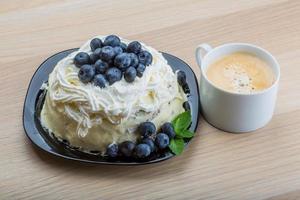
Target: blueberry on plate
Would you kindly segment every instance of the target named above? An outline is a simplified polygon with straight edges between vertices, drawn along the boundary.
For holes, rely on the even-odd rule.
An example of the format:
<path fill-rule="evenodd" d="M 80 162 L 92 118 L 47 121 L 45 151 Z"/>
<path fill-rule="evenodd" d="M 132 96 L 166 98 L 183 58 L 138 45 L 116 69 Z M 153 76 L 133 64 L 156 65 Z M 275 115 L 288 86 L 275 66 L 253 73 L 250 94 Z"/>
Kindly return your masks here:
<path fill-rule="evenodd" d="M 130 66 L 131 62 L 130 56 L 126 53 L 122 53 L 118 55 L 117 55 L 114 60 L 114 65 L 120 69 L 122 71 L 124 71 Z"/>
<path fill-rule="evenodd" d="M 94 84 L 94 85 L 99 87 L 101 88 L 105 88 L 108 83 L 108 82 L 103 74 L 98 74 L 96 75 L 95 76 L 93 80 Z"/>
<path fill-rule="evenodd" d="M 183 103 L 183 107 L 186 111 L 190 111 L 190 105 L 188 101 L 186 101 Z"/>
<path fill-rule="evenodd" d="M 119 146 L 119 150 L 123 156 L 124 155 L 126 157 L 131 157 L 133 154 L 135 147 L 135 143 L 134 143 L 130 141 L 126 141 L 122 142 Z"/>
<path fill-rule="evenodd" d="M 155 146 L 154 141 L 150 138 L 142 138 L 144 139 L 140 142 L 148 145 L 149 145 L 151 152 L 154 152 L 155 150 Z"/>
<path fill-rule="evenodd" d="M 90 56 L 90 64 L 94 64 L 99 58 L 99 55 L 95 53 L 92 53 L 88 56 Z"/>
<path fill-rule="evenodd" d="M 118 46 L 114 47 L 115 56 L 116 55 L 117 55 L 121 53 L 123 53 L 123 49 L 119 46 Z"/>
<path fill-rule="evenodd" d="M 119 46 L 121 42 L 119 37 L 115 35 L 110 35 L 106 37 L 103 44 L 105 45 L 103 46 L 110 46 L 112 47 Z"/>
<path fill-rule="evenodd" d="M 130 83 L 134 81 L 136 77 L 137 73 L 135 68 L 134 67 L 130 67 L 128 68 L 127 68 L 124 74 L 124 77 L 126 81 Z"/>
<path fill-rule="evenodd" d="M 108 63 L 105 62 L 99 59 L 99 61 L 98 59 L 94 65 L 96 72 L 96 74 L 104 74 L 109 67 Z"/>
<path fill-rule="evenodd" d="M 127 52 L 131 52 L 132 53 L 137 54 L 141 51 L 141 47 L 142 47 L 140 43 L 137 41 L 132 41 L 134 42 L 129 43 L 127 47 Z"/>
<path fill-rule="evenodd" d="M 106 47 L 101 48 L 100 55 L 100 59 L 104 61 L 108 61 L 112 60 L 115 56 L 115 52 L 113 48 L 114 47 L 108 46 L 104 46 Z"/>
<path fill-rule="evenodd" d="M 156 129 L 155 125 L 151 122 L 145 122 L 141 123 L 138 127 L 138 129 L 137 129 L 139 134 L 144 137 L 149 137 L 155 134 L 156 130 Z"/>
<path fill-rule="evenodd" d="M 76 67 L 81 67 L 81 66 L 86 64 L 90 64 L 90 58 L 88 54 L 84 52 L 79 52 L 74 58 L 74 63 Z"/>
<path fill-rule="evenodd" d="M 127 48 L 127 45 L 124 43 L 120 43 L 120 47 L 122 48 L 123 52 L 126 52 Z"/>
<path fill-rule="evenodd" d="M 146 68 L 145 65 L 144 65 L 140 63 L 140 65 L 139 63 L 136 69 L 137 73 L 138 78 L 139 77 L 142 77 L 144 72 Z"/>
<path fill-rule="evenodd" d="M 152 56 L 148 51 L 144 51 L 142 50 L 138 55 L 139 62 L 145 65 L 146 66 L 150 65 L 152 62 Z"/>
<path fill-rule="evenodd" d="M 86 64 L 86 65 L 81 66 L 81 67 L 78 73 L 78 76 L 81 81 L 81 82 L 86 83 L 91 82 L 89 81 L 93 80 L 95 74 L 95 70 L 93 66 L 91 65 Z"/>
<path fill-rule="evenodd" d="M 167 122 L 163 124 L 161 128 L 161 131 L 166 134 L 167 134 L 170 139 L 171 137 L 171 139 L 175 137 L 175 131 L 173 126 L 172 123 L 168 122 Z"/>
<path fill-rule="evenodd" d="M 106 149 L 106 153 L 108 156 L 113 158 L 118 156 L 118 145 L 114 143 L 113 143 L 109 145 L 108 145 Z"/>
<path fill-rule="evenodd" d="M 122 73 L 118 68 L 114 67 L 110 68 L 106 71 L 105 76 L 106 74 L 106 79 L 107 79 L 110 85 L 111 85 L 116 82 L 122 79 Z"/>
<path fill-rule="evenodd" d="M 169 144 L 169 138 L 167 134 L 163 133 L 158 133 L 160 134 L 157 134 L 155 141 L 156 144 L 159 149 L 165 149 Z"/>
<path fill-rule="evenodd" d="M 138 158 L 144 158 L 149 156 L 151 152 L 150 146 L 146 144 L 138 144 L 135 149 L 135 153 Z"/>
<path fill-rule="evenodd" d="M 128 53 L 129 57 L 131 58 L 131 62 L 130 66 L 137 67 L 139 63 L 139 61 L 137 55 L 133 53 Z"/>
<path fill-rule="evenodd" d="M 188 83 L 186 81 L 186 76 L 185 72 L 181 71 L 178 71 L 177 76 L 177 80 L 179 85 L 182 86 Z"/>
<path fill-rule="evenodd" d="M 95 38 L 91 40 L 90 45 L 92 51 L 94 51 L 98 48 L 101 48 L 103 44 L 102 43 L 101 39 L 97 38 Z"/>
<path fill-rule="evenodd" d="M 188 84 L 187 83 L 182 86 L 182 87 L 185 94 L 189 94 L 190 92 L 190 90 Z"/>

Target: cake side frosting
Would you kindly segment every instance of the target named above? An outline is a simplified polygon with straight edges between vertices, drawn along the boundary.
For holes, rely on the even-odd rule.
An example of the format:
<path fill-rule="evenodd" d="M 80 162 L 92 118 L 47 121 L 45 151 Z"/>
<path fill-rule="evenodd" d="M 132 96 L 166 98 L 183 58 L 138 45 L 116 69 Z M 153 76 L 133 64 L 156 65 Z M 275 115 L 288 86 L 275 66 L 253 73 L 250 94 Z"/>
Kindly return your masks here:
<path fill-rule="evenodd" d="M 137 137 L 134 132 L 138 124 L 145 121 L 151 121 L 159 127 L 163 123 L 167 121 L 171 121 L 174 117 L 183 111 L 182 103 L 186 100 L 186 96 L 177 82 L 177 77 L 160 52 L 142 43 L 142 48 L 150 52 L 153 57 L 153 62 L 146 69 L 142 78 L 137 77 L 133 83 L 127 82 L 123 79 L 105 88 L 100 88 L 90 83 L 82 83 L 78 78 L 78 68 L 74 66 L 73 59 L 78 52 L 83 52 L 92 53 L 89 45 L 90 39 L 77 51 L 69 55 L 58 63 L 49 77 L 46 99 L 41 115 L 41 119 L 42 125 L 59 137 L 67 140 L 74 146 L 82 147 L 91 150 L 103 150 L 105 146 L 113 142 L 119 143 L 126 140 L 135 141 Z M 122 42 L 129 44 L 129 41 L 122 39 Z M 97 36 L 98 38 L 103 39 L 103 36 Z"/>

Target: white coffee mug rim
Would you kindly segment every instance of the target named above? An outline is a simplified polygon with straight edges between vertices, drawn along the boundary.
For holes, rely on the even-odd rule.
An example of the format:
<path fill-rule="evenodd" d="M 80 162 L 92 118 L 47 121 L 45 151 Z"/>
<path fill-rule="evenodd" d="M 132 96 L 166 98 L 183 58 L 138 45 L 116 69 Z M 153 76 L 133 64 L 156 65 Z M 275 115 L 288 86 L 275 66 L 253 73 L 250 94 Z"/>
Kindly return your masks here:
<path fill-rule="evenodd" d="M 248 43 L 226 43 L 211 49 L 210 51 L 209 51 L 203 56 L 201 66 L 199 66 L 200 70 L 202 75 L 209 84 L 216 89 L 220 91 L 231 95 L 244 96 L 254 96 L 262 94 L 268 92 L 268 91 L 273 89 L 278 83 L 280 78 L 280 69 L 279 64 L 276 58 L 268 51 L 258 46 Z M 219 49 L 229 46 L 233 46 L 234 45 L 249 46 L 257 49 L 264 52 L 265 53 L 275 62 L 277 70 L 278 70 L 278 74 L 276 75 L 276 79 L 273 84 L 269 87 L 263 90 L 248 94 L 244 93 L 236 93 L 225 90 L 216 86 L 208 79 L 206 74 L 202 66 L 203 62 L 207 56 L 216 51 Z M 198 49 L 202 44 L 197 47 Z M 206 43 L 203 44 L 207 45 Z"/>

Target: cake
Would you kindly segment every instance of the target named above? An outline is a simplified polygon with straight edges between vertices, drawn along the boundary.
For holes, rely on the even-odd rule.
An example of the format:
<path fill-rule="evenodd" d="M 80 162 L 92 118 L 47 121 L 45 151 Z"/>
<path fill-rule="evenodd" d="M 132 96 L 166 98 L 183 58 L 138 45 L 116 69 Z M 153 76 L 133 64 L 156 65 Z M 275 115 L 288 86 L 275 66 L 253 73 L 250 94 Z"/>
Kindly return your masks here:
<path fill-rule="evenodd" d="M 187 101 L 186 95 L 178 82 L 177 72 L 174 72 L 162 54 L 153 48 L 142 43 L 138 42 L 132 42 L 113 35 L 111 36 L 98 36 L 88 41 L 76 51 L 72 53 L 58 62 L 49 77 L 48 82 L 45 87 L 47 92 L 41 114 L 41 123 L 43 127 L 57 138 L 63 140 L 67 140 L 70 146 L 77 147 L 83 151 L 100 151 L 104 155 L 109 145 L 127 142 L 136 143 L 141 137 L 137 130 L 140 125 L 145 122 L 151 122 L 157 129 L 184 111 L 183 103 Z M 90 56 L 88 65 L 79 66 L 82 58 L 87 54 Z M 122 72 L 122 76 L 118 77 L 112 69 L 111 71 L 114 76 L 110 77 L 109 68 L 117 68 Z M 129 62 L 129 67 L 125 57 L 131 53 L 131 56 L 138 55 Z M 109 58 L 104 57 L 109 56 L 108 49 L 114 49 L 114 55 Z M 105 53 L 104 45 L 111 45 L 106 51 Z M 93 75 L 93 80 L 88 77 L 89 73 Z M 103 65 L 102 56 L 107 64 Z M 134 63 L 135 58 L 138 58 L 138 63 Z M 141 67 L 139 63 L 145 64 Z M 100 60 L 97 68 L 97 61 Z M 97 73 L 101 74 L 96 78 Z M 147 58 L 146 62 L 142 59 Z M 144 52 L 143 56 L 140 52 Z"/>

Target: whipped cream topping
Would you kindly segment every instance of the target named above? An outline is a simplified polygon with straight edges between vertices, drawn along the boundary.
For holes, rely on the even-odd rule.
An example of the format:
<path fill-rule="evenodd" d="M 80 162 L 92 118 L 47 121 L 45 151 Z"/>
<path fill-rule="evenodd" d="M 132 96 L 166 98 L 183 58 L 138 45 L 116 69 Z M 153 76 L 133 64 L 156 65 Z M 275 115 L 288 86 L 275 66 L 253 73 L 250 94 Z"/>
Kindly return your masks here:
<path fill-rule="evenodd" d="M 77 133 L 79 137 L 85 137 L 88 133 L 89 128 L 97 124 L 101 124 L 103 120 L 107 120 L 111 123 L 117 125 L 121 123 L 125 120 L 140 112 L 145 112 L 154 114 L 158 112 L 161 105 L 170 101 L 176 98 L 186 100 L 186 97 L 182 90 L 177 83 L 177 77 L 162 55 L 156 50 L 142 43 L 142 48 L 148 51 L 152 54 L 153 58 L 151 65 L 147 66 L 142 78 L 136 77 L 134 82 L 130 83 L 126 82 L 123 77 L 121 81 L 116 82 L 112 85 L 102 88 L 96 86 L 91 83 L 86 84 L 81 82 L 78 77 L 79 68 L 74 65 L 73 60 L 75 56 L 78 52 L 84 52 L 91 53 L 90 44 L 90 39 L 77 51 L 70 54 L 70 55 L 58 62 L 53 72 L 49 75 L 48 88 L 48 94 L 51 103 L 57 105 L 64 114 L 69 118 L 77 122 Z M 102 40 L 106 37 L 100 36 L 96 36 Z M 127 45 L 129 41 L 121 39 Z"/>

